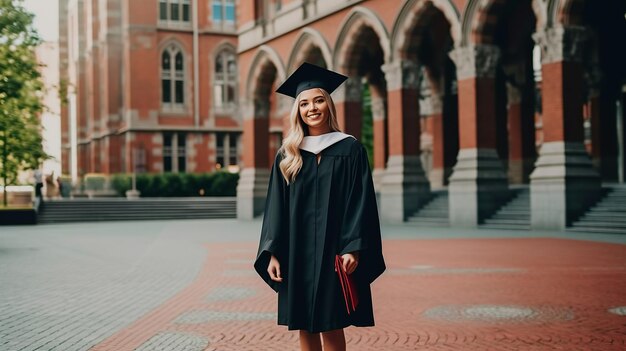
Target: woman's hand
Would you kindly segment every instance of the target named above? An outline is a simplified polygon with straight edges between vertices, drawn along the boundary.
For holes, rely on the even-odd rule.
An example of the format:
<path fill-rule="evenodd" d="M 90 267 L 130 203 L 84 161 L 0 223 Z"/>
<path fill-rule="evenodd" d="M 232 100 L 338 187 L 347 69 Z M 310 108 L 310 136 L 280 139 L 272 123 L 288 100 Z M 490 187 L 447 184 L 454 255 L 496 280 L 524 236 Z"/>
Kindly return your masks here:
<path fill-rule="evenodd" d="M 280 270 L 280 264 L 276 257 L 273 255 L 271 255 L 270 261 L 268 266 L 267 271 L 272 281 L 281 282 L 283 281 Z"/>
<path fill-rule="evenodd" d="M 354 253 L 349 253 L 342 255 L 342 266 L 344 270 L 347 274 L 352 274 L 357 267 L 358 265 L 359 257 L 359 253 L 357 252 L 352 252 Z"/>

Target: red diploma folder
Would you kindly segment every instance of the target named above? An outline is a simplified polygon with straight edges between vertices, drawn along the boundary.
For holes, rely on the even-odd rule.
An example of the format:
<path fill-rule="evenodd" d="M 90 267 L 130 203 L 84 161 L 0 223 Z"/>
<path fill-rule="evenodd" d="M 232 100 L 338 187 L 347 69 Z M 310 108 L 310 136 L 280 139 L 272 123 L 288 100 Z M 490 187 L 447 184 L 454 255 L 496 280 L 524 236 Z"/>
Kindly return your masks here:
<path fill-rule="evenodd" d="M 359 301 L 357 292 L 356 285 L 352 276 L 347 274 L 343 269 L 342 264 L 342 258 L 338 255 L 336 255 L 335 264 L 335 269 L 338 275 L 340 284 L 342 289 L 343 296 L 345 301 L 348 314 L 355 311 Z"/>

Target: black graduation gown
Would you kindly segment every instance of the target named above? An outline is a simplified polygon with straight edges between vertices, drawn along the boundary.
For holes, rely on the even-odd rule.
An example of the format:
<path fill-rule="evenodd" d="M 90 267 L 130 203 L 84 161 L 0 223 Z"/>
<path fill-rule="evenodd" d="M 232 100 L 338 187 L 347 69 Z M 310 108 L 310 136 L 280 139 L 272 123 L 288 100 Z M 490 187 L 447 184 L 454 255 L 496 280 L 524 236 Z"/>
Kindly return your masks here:
<path fill-rule="evenodd" d="M 318 165 L 315 154 L 302 150 L 303 165 L 295 181 L 288 185 L 279 169 L 281 154 L 277 155 L 272 168 L 258 252 L 254 266 L 259 275 L 278 293 L 278 324 L 288 326 L 289 330 L 299 329 L 311 332 L 320 332 L 352 326 L 374 326 L 370 284 L 386 269 L 382 254 L 380 226 L 373 183 L 366 151 L 360 142 L 353 138 L 346 138 L 328 147 L 321 152 L 321 159 Z M 360 253 L 359 264 L 354 274 L 360 300 L 356 310 L 348 315 L 334 264 L 334 256 L 356 251 Z M 279 283 L 270 280 L 267 270 L 271 253 L 276 256 L 280 264 L 283 281 Z"/>

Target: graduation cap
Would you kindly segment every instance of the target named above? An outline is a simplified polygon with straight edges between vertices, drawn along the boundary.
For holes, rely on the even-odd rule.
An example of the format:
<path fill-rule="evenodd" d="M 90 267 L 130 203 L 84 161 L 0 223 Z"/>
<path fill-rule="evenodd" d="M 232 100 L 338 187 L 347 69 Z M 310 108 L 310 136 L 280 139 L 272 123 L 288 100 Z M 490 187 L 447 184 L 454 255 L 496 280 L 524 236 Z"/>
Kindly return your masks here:
<path fill-rule="evenodd" d="M 288 77 L 276 91 L 276 92 L 295 98 L 303 91 L 314 88 L 322 88 L 330 94 L 348 78 L 343 75 L 309 63 L 305 62 Z"/>

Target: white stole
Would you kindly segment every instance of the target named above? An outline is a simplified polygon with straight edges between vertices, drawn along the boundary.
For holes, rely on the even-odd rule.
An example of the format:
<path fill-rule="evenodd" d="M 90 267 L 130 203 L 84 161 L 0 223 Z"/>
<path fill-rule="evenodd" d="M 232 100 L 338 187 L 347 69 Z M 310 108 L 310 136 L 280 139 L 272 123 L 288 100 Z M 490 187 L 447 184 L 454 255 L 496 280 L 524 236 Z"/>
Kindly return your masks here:
<path fill-rule="evenodd" d="M 349 137 L 354 138 L 353 136 L 343 133 L 339 132 L 330 132 L 317 136 L 305 136 L 303 140 L 299 146 L 300 149 L 310 152 L 317 155 L 322 151 L 332 145 L 344 139 Z"/>

